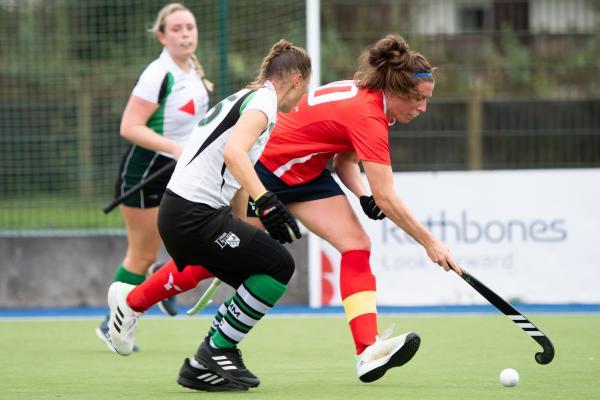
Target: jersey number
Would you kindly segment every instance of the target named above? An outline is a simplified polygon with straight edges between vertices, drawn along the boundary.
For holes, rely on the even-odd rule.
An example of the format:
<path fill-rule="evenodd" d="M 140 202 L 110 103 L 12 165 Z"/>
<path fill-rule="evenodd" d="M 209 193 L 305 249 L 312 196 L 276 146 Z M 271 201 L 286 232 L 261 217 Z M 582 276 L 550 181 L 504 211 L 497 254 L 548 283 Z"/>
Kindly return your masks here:
<path fill-rule="evenodd" d="M 357 95 L 358 89 L 353 81 L 347 80 L 349 81 L 344 81 L 334 82 L 320 87 L 310 91 L 307 100 L 309 106 L 312 106 L 324 103 L 349 99 Z"/>
<path fill-rule="evenodd" d="M 222 109 L 225 101 L 233 102 L 237 100 L 237 96 L 238 95 L 234 94 L 228 97 L 214 106 L 207 114 L 204 119 L 200 121 L 199 126 L 204 126 L 208 124 L 215 119 Z"/>

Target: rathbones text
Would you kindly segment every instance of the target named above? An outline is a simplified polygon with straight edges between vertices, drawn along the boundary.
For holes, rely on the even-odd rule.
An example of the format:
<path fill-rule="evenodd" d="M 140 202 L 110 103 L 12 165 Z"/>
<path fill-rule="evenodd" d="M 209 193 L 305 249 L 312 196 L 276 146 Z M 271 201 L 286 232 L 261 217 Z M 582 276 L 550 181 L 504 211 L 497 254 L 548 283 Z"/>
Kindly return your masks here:
<path fill-rule="evenodd" d="M 532 242 L 560 242 L 566 240 L 568 235 L 564 219 L 533 219 L 529 220 L 517 219 L 502 220 L 498 219 L 484 220 L 471 218 L 464 209 L 458 218 L 448 218 L 445 212 L 441 211 L 438 218 L 430 217 L 421 222 L 436 236 L 443 241 L 468 243 L 487 242 L 491 243 Z M 393 241 L 404 243 L 417 243 L 400 229 L 386 219 L 382 225 L 384 242 Z"/>

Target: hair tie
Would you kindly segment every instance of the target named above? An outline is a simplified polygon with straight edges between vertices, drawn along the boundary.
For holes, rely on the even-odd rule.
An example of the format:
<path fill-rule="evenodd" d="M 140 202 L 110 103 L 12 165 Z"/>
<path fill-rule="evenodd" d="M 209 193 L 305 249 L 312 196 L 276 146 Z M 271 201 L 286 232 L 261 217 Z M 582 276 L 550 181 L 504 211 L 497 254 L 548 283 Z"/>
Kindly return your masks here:
<path fill-rule="evenodd" d="M 416 73 L 412 73 L 413 77 L 419 78 L 424 77 L 432 77 L 432 73 L 430 72 L 420 72 Z"/>

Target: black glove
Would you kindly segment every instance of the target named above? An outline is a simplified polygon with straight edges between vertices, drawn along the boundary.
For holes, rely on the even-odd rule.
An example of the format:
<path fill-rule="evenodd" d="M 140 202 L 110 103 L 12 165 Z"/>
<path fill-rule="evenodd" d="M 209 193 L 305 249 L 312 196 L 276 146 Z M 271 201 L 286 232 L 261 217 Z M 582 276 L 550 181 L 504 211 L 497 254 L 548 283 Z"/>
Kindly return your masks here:
<path fill-rule="evenodd" d="M 282 243 L 291 243 L 293 240 L 292 233 L 297 239 L 301 238 L 300 230 L 294 218 L 283 204 L 279 201 L 274 193 L 268 191 L 255 200 L 256 213 L 259 218 L 266 229 L 272 237 Z"/>
<path fill-rule="evenodd" d="M 365 214 L 371 219 L 376 220 L 380 220 L 386 217 L 385 215 L 377 205 L 372 195 L 370 196 L 360 196 L 359 200 L 362 208 Z"/>

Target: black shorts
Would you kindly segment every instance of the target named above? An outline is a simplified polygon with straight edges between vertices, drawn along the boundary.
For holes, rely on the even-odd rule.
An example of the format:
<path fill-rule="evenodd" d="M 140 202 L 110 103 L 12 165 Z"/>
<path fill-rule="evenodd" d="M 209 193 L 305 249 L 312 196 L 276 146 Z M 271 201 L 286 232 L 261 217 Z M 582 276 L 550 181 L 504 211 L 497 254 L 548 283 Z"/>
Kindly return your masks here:
<path fill-rule="evenodd" d="M 118 197 L 153 173 L 172 161 L 172 159 L 154 152 L 135 145 L 130 145 L 123 155 L 119 169 L 119 173 L 115 187 L 115 198 Z M 169 173 L 165 173 L 154 180 L 140 190 L 123 201 L 123 205 L 139 208 L 151 208 L 159 206 L 162 197 L 171 176 Z"/>
<path fill-rule="evenodd" d="M 298 185 L 291 186 L 276 176 L 258 161 L 255 165 L 255 171 L 266 189 L 276 194 L 277 198 L 284 204 L 288 204 L 308 201 L 331 197 L 338 195 L 345 195 L 341 188 L 333 178 L 330 171 L 326 169 L 318 176 L 312 180 Z M 256 216 L 253 202 L 249 202 L 248 212 L 247 216 Z"/>
<path fill-rule="evenodd" d="M 180 270 L 186 266 L 201 265 L 223 281 L 236 288 L 251 275 L 263 274 L 270 275 L 285 285 L 290 278 L 294 268 L 294 262 L 291 255 L 286 248 L 263 231 L 233 216 L 231 206 L 215 209 L 205 204 L 190 202 L 167 189 L 160 206 L 158 220 L 159 231 L 166 249 Z"/>

